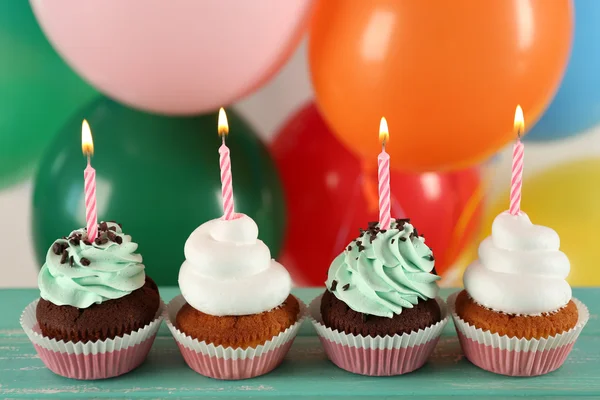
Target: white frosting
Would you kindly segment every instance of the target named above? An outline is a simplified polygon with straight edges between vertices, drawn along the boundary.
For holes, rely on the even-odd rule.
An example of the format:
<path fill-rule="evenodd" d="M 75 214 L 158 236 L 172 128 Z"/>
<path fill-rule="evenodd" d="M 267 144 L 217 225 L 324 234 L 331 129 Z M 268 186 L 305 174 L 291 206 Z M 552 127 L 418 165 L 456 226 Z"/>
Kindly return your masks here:
<path fill-rule="evenodd" d="M 186 259 L 182 265 L 179 274 L 179 284 L 183 297 L 194 308 L 204 313 L 216 316 L 255 314 L 270 310 L 282 304 L 291 292 L 291 277 L 283 266 L 272 259 L 268 248 L 258 237 L 258 227 L 251 218 L 243 214 L 237 214 L 234 220 L 215 219 L 204 223 L 193 232 L 186 242 L 184 250 Z"/>
<path fill-rule="evenodd" d="M 492 235 L 484 240 L 479 247 L 479 259 L 469 266 L 464 275 L 464 284 L 467 291 L 474 300 L 481 305 L 494 310 L 512 314 L 533 315 L 554 311 L 566 305 L 571 299 L 571 288 L 565 279 L 569 275 L 570 263 L 566 255 L 559 250 L 560 240 L 558 234 L 550 228 L 532 224 L 528 216 L 522 212 L 516 216 L 504 211 L 495 218 L 492 227 Z"/>

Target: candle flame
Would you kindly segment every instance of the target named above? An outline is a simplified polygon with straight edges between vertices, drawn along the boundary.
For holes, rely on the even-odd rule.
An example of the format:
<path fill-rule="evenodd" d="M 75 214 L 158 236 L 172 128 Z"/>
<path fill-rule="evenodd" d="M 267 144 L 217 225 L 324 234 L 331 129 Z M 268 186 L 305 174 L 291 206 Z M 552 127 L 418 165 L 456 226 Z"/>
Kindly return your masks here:
<path fill-rule="evenodd" d="M 88 156 L 93 155 L 94 151 L 94 147 L 91 130 L 88 122 L 84 119 L 82 123 L 82 150 L 84 155 Z"/>
<path fill-rule="evenodd" d="M 229 128 L 227 118 L 225 111 L 223 107 L 221 107 L 219 111 L 218 122 L 218 130 L 219 136 L 224 136 L 228 135 L 229 131 Z"/>
<path fill-rule="evenodd" d="M 388 125 L 386 120 L 385 117 L 382 117 L 380 122 L 379 133 L 379 139 L 383 144 L 385 147 L 386 142 L 389 141 L 389 134 Z"/>
<path fill-rule="evenodd" d="M 520 138 L 524 130 L 524 120 L 523 111 L 520 105 L 517 105 L 515 112 L 514 123 L 514 131 L 518 136 Z"/>

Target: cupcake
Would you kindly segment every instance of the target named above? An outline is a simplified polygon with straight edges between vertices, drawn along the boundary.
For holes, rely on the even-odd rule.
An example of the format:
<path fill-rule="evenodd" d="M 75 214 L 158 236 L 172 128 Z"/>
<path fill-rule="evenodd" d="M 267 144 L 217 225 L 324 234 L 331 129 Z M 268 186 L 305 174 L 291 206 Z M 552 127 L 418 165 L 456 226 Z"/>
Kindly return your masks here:
<path fill-rule="evenodd" d="M 422 366 L 431 354 L 447 321 L 445 305 L 437 296 L 438 288 L 436 282 L 439 278 L 434 269 L 435 260 L 431 250 L 407 218 L 393 221 L 390 230 L 381 230 L 376 223 L 372 223 L 334 259 L 329 269 L 325 292 L 311 304 L 310 311 L 313 323 L 329 357 L 337 366 L 354 373 L 373 376 L 396 375 L 410 372 Z"/>
<path fill-rule="evenodd" d="M 243 379 L 265 374 L 281 363 L 298 331 L 303 315 L 301 302 L 291 295 L 291 277 L 284 267 L 272 259 L 268 247 L 258 239 L 258 227 L 251 218 L 243 214 L 237 214 L 233 220 L 217 219 L 205 223 L 196 229 L 186 241 L 184 249 L 186 260 L 180 269 L 179 284 L 182 295 L 172 300 L 167 307 L 167 323 L 176 340 L 184 358 L 190 367 L 200 374 L 219 379 Z"/>
<path fill-rule="evenodd" d="M 553 371 L 562 365 L 589 316 L 588 308 L 572 296 L 571 288 L 565 279 L 569 275 L 570 264 L 566 255 L 559 250 L 560 240 L 558 234 L 550 228 L 533 224 L 524 212 L 512 216 L 509 212 L 504 212 L 495 218 L 492 227 L 492 235 L 483 240 L 479 247 L 479 258 L 468 267 L 464 275 L 465 290 L 451 296 L 448 301 L 460 341 L 466 356 L 472 363 L 486 370 L 500 374 L 516 376 L 531 376 L 544 374 Z"/>
<path fill-rule="evenodd" d="M 120 225 L 113 222 L 101 222 L 98 237 L 93 243 L 87 239 L 87 229 L 79 229 L 53 243 L 46 256 L 46 261 L 39 273 L 38 282 L 41 298 L 30 304 L 23 313 L 21 323 L 45 364 L 57 374 L 76 379 L 99 379 L 113 377 L 130 371 L 142 363 L 150 349 L 161 321 L 161 302 L 157 286 L 145 273 L 141 255 L 135 253 L 138 245 L 131 241 L 131 237 L 123 233 Z"/>

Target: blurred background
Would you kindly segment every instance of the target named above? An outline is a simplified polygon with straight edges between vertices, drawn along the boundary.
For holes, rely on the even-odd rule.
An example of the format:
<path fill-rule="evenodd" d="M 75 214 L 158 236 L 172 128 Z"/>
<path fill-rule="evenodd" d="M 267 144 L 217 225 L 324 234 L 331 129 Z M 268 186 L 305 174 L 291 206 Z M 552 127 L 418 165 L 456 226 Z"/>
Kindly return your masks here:
<path fill-rule="evenodd" d="M 185 240 L 199 224 L 222 215 L 217 126 L 217 109 L 224 105 L 228 112 L 235 208 L 255 219 L 273 255 L 288 268 L 298 286 L 321 286 L 331 260 L 370 222 L 378 219 L 377 163 L 379 118 L 386 116 L 390 132 L 392 217 L 410 217 L 436 255 L 436 268 L 445 286 L 460 286 L 463 270 L 477 255 L 477 245 L 489 232 L 494 216 L 508 208 L 516 104 L 523 106 L 526 130 L 522 208 L 536 224 L 550 226 L 561 235 L 561 248 L 571 259 L 571 285 L 600 286 L 594 255 L 600 223 L 600 7 L 598 0 L 454 0 L 374 0 L 362 2 L 347 0 L 203 0 L 127 0 L 7 0 L 0 2 L 0 229 L 0 287 L 33 287 L 51 242 L 86 224 L 82 174 L 87 162 L 81 151 L 81 121 L 86 117 L 93 132 L 99 220 L 117 220 L 139 245 L 149 274 L 161 285 L 176 285 Z"/>

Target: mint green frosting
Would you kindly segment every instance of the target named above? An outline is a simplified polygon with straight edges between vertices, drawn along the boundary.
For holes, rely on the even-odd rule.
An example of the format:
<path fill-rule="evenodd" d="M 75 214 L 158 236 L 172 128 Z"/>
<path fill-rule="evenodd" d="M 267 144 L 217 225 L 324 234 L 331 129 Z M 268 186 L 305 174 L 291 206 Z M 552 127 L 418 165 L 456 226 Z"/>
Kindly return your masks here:
<path fill-rule="evenodd" d="M 122 245 L 110 240 L 106 243 L 98 245 L 94 243 L 87 245 L 82 241 L 77 245 L 69 243 L 69 239 L 58 239 L 54 243 L 65 244 L 69 259 L 73 256 L 73 265 L 68 262 L 61 264 L 61 255 L 56 255 L 51 247 L 47 252 L 46 261 L 41 270 L 38 277 L 38 283 L 42 298 L 51 302 L 56 305 L 69 305 L 80 308 L 86 308 L 94 304 L 99 304 L 107 300 L 123 297 L 140 288 L 145 284 L 145 273 L 141 255 L 135 253 L 138 247 L 137 243 L 132 242 L 130 236 L 123 234 L 120 225 L 108 222 L 108 227 L 114 227 L 114 233 L 122 239 Z M 87 237 L 87 231 L 82 228 L 70 234 L 79 233 L 83 238 Z M 83 265 L 89 260 L 89 265 Z M 87 259 L 82 263 L 83 258 Z"/>
<path fill-rule="evenodd" d="M 351 242 L 341 254 L 335 258 L 329 269 L 326 285 L 336 297 L 348 305 L 352 310 L 366 314 L 391 318 L 395 314 L 400 314 L 403 308 L 412 308 L 421 299 L 434 299 L 439 291 L 436 282 L 440 277 L 432 273 L 435 262 L 431 251 L 425 243 L 425 238 L 415 235 L 413 226 L 405 222 L 400 230 L 397 223 L 393 221 L 391 229 L 377 234 L 371 243 L 371 232 L 365 231 L 357 240 L 361 242 L 359 247 L 356 241 Z"/>

